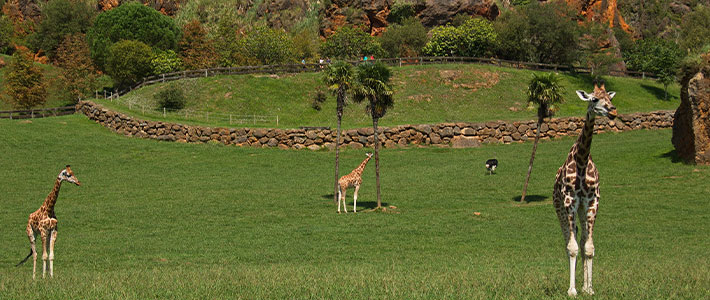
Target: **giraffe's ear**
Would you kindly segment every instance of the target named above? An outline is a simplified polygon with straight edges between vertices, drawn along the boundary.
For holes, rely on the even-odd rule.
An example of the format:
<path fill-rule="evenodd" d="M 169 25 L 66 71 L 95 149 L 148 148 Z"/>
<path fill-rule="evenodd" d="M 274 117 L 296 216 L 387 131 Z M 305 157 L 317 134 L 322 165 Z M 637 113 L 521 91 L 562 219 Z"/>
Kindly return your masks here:
<path fill-rule="evenodd" d="M 592 99 L 592 97 L 584 91 L 582 90 L 576 90 L 576 93 L 581 100 L 586 101 L 591 101 Z"/>
<path fill-rule="evenodd" d="M 609 99 L 611 99 L 615 96 L 616 92 L 612 91 L 611 91 L 607 93 L 609 97 Z"/>

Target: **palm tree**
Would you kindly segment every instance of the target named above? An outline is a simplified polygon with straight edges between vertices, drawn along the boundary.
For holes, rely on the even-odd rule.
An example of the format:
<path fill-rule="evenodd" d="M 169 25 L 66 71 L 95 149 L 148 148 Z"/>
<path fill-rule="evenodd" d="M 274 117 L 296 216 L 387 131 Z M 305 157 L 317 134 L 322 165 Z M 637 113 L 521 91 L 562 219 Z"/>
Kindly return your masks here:
<path fill-rule="evenodd" d="M 352 84 L 354 73 L 352 65 L 343 61 L 338 61 L 329 65 L 328 65 L 324 72 L 323 80 L 328 86 L 331 91 L 336 95 L 337 105 L 336 111 L 337 117 L 337 123 L 336 144 L 335 148 L 336 152 L 335 161 L 334 203 L 335 201 L 337 204 L 338 190 L 339 168 L 339 149 L 341 133 L 341 125 L 342 117 L 348 91 L 352 88 Z"/>
<path fill-rule="evenodd" d="M 553 73 L 548 73 L 541 75 L 535 74 L 529 84 L 527 92 L 529 108 L 538 105 L 537 114 L 538 118 L 536 134 L 535 138 L 528 170 L 520 202 L 524 202 L 536 152 L 537 146 L 539 141 L 541 125 L 544 121 L 544 118 L 551 117 L 557 109 L 555 105 L 564 102 L 562 95 L 563 89 L 559 82 L 559 78 Z"/>
<path fill-rule="evenodd" d="M 379 119 L 385 115 L 388 109 L 394 105 L 393 91 L 389 83 L 391 72 L 387 66 L 380 62 L 375 63 L 365 63 L 361 64 L 357 67 L 356 84 L 353 88 L 353 94 L 355 102 L 360 102 L 367 99 L 368 103 L 365 110 L 372 115 L 374 137 L 375 159 L 376 181 L 377 203 L 376 211 L 381 208 L 380 184 L 379 167 L 379 140 L 378 123 Z"/>

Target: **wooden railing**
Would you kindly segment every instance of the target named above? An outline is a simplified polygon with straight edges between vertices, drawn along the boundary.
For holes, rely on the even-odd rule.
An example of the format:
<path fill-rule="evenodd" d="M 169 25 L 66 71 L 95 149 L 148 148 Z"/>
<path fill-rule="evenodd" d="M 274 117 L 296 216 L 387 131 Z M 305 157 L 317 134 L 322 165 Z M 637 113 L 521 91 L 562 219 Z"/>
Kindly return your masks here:
<path fill-rule="evenodd" d="M 21 119 L 40 118 L 52 116 L 58 116 L 74 114 L 76 110 L 75 106 L 70 106 L 40 109 L 22 110 L 4 111 L 0 111 L 0 119 Z"/>

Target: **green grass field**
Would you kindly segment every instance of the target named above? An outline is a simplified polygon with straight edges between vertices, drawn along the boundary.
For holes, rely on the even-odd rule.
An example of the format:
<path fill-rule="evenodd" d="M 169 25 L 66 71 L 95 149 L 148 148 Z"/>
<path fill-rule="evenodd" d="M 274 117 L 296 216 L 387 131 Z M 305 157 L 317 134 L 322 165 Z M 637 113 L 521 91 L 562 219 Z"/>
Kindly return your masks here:
<path fill-rule="evenodd" d="M 0 164 L 6 172 L 0 183 L 0 299 L 261 299 L 266 298 L 395 299 L 517 299 L 566 298 L 568 270 L 563 240 L 550 198 L 556 170 L 574 141 L 572 137 L 540 143 L 528 193 L 534 201 L 520 206 L 514 199 L 520 195 L 532 144 L 490 145 L 473 149 L 414 148 L 381 150 L 381 165 L 383 202 L 398 207 L 389 213 L 336 214 L 332 201 L 333 151 L 288 151 L 160 142 L 119 136 L 79 115 L 24 121 L 0 120 Z M 710 260 L 706 253 L 710 245 L 708 203 L 710 168 L 675 163 L 670 130 L 605 133 L 595 137 L 592 152 L 600 171 L 602 196 L 595 232 L 594 299 L 701 299 L 710 297 Z M 59 231 L 56 247 L 55 278 L 31 281 L 31 262 L 17 268 L 13 266 L 27 254 L 28 244 L 24 231 L 28 214 L 37 209 L 52 187 L 55 176 L 66 164 L 70 164 L 83 186 L 63 185 L 56 208 Z M 366 168 L 359 204 L 362 211 L 374 205 L 374 163 Z M 344 150 L 340 167 L 347 172 L 365 158 L 364 150 Z M 497 175 L 486 175 L 483 161 L 496 155 L 501 164 Z M 578 292 L 581 287 L 581 263 L 578 271 Z"/>
<path fill-rule="evenodd" d="M 384 126 L 446 122 L 483 122 L 493 120 L 529 120 L 535 118 L 535 112 L 526 110 L 527 100 L 525 93 L 533 71 L 472 64 L 439 65 L 393 67 L 392 83 L 395 90 L 395 105 L 379 123 Z M 279 115 L 278 127 L 274 122 L 259 125 L 265 127 L 295 128 L 299 126 L 326 126 L 335 127 L 335 99 L 330 95 L 319 112 L 311 107 L 316 91 L 323 86 L 320 73 L 282 74 L 275 78 L 264 75 L 221 76 L 183 80 L 153 85 L 133 91 L 122 98 L 120 103 L 100 101 L 104 105 L 145 119 L 164 120 L 161 113 L 151 113 L 137 108 L 134 104 L 158 108 L 154 95 L 169 86 L 178 86 L 185 92 L 188 109 L 218 113 L 273 115 Z M 676 109 L 679 103 L 679 85 L 671 85 L 669 89 L 669 101 L 664 100 L 663 86 L 655 81 L 620 77 L 606 77 L 606 90 L 618 92 L 614 102 L 620 113 L 645 112 L 663 109 Z M 566 90 L 564 95 L 566 102 L 556 116 L 583 116 L 586 111 L 586 105 L 573 93 L 577 89 L 593 90 L 591 77 L 584 75 L 562 74 L 560 79 Z M 344 129 L 371 126 L 371 120 L 365 112 L 364 104 L 351 104 L 346 107 L 343 119 Z M 203 120 L 192 118 L 187 120 L 169 114 L 167 120 L 202 125 L 231 126 L 225 122 Z M 132 110 L 127 106 L 130 101 Z"/>

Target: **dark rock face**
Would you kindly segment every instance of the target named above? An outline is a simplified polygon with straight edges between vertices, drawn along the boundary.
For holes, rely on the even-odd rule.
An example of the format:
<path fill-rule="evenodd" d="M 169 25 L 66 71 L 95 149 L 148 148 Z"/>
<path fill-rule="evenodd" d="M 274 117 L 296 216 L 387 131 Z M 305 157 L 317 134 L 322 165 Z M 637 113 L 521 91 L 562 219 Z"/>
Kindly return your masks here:
<path fill-rule="evenodd" d="M 682 80 L 681 97 L 681 103 L 674 116 L 673 133 L 672 141 L 677 153 L 685 162 L 706 165 L 710 164 L 710 66 L 706 66 L 704 69 L 692 76 L 687 76 Z"/>
<path fill-rule="evenodd" d="M 445 24 L 451 20 L 456 14 L 464 14 L 482 16 L 492 21 L 500 15 L 500 10 L 497 6 L 494 0 L 427 0 L 425 3 L 424 9 L 418 13 L 421 22 L 426 26 L 436 26 Z"/>

